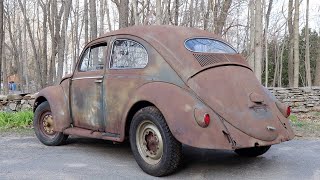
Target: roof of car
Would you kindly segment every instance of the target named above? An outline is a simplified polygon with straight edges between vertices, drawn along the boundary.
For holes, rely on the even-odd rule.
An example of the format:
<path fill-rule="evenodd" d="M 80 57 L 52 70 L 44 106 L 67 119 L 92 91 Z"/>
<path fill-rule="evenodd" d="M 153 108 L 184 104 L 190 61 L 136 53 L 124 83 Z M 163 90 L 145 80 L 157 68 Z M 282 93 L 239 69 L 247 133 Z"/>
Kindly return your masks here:
<path fill-rule="evenodd" d="M 161 55 L 175 70 L 184 80 L 188 80 L 192 76 L 203 68 L 193 57 L 193 52 L 189 51 L 184 45 L 185 41 L 191 38 L 210 38 L 215 39 L 220 41 L 224 41 L 221 37 L 214 34 L 208 31 L 202 30 L 197 28 L 183 27 L 179 26 L 161 25 L 150 25 L 148 26 L 134 26 L 113 31 L 107 33 L 92 42 L 97 41 L 102 38 L 120 35 L 128 35 L 137 37 L 142 39 L 148 43 L 158 51 Z"/>

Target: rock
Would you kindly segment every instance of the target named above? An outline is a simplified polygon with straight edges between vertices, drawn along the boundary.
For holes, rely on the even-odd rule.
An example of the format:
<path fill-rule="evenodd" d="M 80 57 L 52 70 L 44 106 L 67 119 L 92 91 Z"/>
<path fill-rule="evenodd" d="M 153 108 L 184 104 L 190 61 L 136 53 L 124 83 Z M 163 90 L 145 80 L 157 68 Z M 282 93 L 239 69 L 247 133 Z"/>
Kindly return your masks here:
<path fill-rule="evenodd" d="M 25 100 L 29 100 L 32 99 L 32 95 L 30 94 L 26 95 L 22 98 Z"/>
<path fill-rule="evenodd" d="M 35 99 L 35 97 L 39 94 L 37 93 L 31 95 L 31 99 Z"/>
<path fill-rule="evenodd" d="M 306 104 L 306 107 L 314 107 L 314 104 Z"/>
<path fill-rule="evenodd" d="M 22 104 L 21 109 L 23 111 L 32 109 L 32 106 L 28 104 Z"/>
<path fill-rule="evenodd" d="M 293 108 L 292 111 L 294 113 L 305 113 L 311 111 L 305 108 Z"/>
<path fill-rule="evenodd" d="M 5 95 L 0 95 L 0 101 L 7 101 L 7 96 Z"/>
<path fill-rule="evenodd" d="M 312 109 L 312 111 L 320 112 L 320 106 L 314 106 Z"/>
<path fill-rule="evenodd" d="M 23 99 L 24 100 L 21 100 L 20 104 L 28 104 L 28 101 Z"/>
<path fill-rule="evenodd" d="M 17 105 L 16 103 L 9 103 L 9 105 L 8 105 L 10 110 L 15 111 L 16 111 Z"/>
<path fill-rule="evenodd" d="M 17 100 L 21 100 L 22 98 L 22 96 L 18 94 L 11 94 L 7 96 L 8 100 L 10 101 Z"/>
<path fill-rule="evenodd" d="M 303 92 L 307 93 L 311 93 L 312 91 L 313 90 L 309 87 L 305 87 L 301 88 Z"/>
<path fill-rule="evenodd" d="M 28 104 L 32 106 L 34 106 L 34 104 L 35 100 L 33 98 L 32 100 L 28 100 Z"/>

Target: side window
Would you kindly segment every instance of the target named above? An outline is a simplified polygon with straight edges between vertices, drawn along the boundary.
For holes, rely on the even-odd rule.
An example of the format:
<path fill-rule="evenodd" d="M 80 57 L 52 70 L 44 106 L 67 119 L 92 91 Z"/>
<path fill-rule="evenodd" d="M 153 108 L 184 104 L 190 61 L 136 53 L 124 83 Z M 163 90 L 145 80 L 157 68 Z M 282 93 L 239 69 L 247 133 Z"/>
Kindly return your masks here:
<path fill-rule="evenodd" d="M 114 41 L 111 56 L 109 67 L 111 69 L 133 69 L 144 68 L 147 66 L 148 62 L 148 55 L 146 49 L 139 43 L 135 41 L 131 40 L 124 39 Z"/>
<path fill-rule="evenodd" d="M 100 46 L 95 46 L 87 49 L 83 57 L 79 70 L 84 72 L 91 71 L 103 70 L 104 69 L 105 55 L 106 45 L 98 45 Z"/>

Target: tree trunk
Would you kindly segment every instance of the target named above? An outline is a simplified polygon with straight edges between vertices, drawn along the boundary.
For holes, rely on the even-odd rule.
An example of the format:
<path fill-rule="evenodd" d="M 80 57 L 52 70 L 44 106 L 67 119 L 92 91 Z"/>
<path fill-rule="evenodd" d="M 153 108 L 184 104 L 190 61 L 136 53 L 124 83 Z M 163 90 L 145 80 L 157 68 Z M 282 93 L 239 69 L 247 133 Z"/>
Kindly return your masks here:
<path fill-rule="evenodd" d="M 85 34 L 85 43 L 86 45 L 89 41 L 89 17 L 88 12 L 89 14 L 88 5 L 88 0 L 84 0 L 84 18 Z"/>
<path fill-rule="evenodd" d="M 94 40 L 93 39 L 97 38 L 97 21 L 96 0 L 89 0 L 89 7 L 90 11 L 89 9 L 90 15 L 90 40 Z"/>
<path fill-rule="evenodd" d="M 265 59 L 265 87 L 268 87 L 269 69 L 268 64 L 269 66 L 268 53 L 268 35 L 269 21 L 272 8 L 273 2 L 273 0 L 269 0 L 268 8 L 267 13 L 265 18 L 265 22 L 264 39 L 264 45 L 265 51 L 264 49 Z"/>
<path fill-rule="evenodd" d="M 156 0 L 156 23 L 157 25 L 161 25 L 162 18 L 161 17 L 162 13 L 161 12 L 161 0 Z"/>
<path fill-rule="evenodd" d="M 305 36 L 306 49 L 305 52 L 305 63 L 306 79 L 306 85 L 309 87 L 313 86 L 312 85 L 311 73 L 310 62 L 310 45 L 309 40 L 310 42 L 309 33 L 309 0 L 307 0 L 306 13 L 306 19 Z"/>
<path fill-rule="evenodd" d="M 289 0 L 288 9 L 288 27 L 289 35 L 288 48 L 289 52 L 288 59 L 288 73 L 289 87 L 293 87 L 293 83 L 294 71 L 293 66 L 294 68 L 293 55 L 293 21 L 293 0 Z"/>
<path fill-rule="evenodd" d="M 104 33 L 104 18 L 105 12 L 104 8 L 105 10 L 104 4 L 104 0 L 100 0 L 100 25 L 99 32 L 99 36 L 102 36 Z"/>
<path fill-rule="evenodd" d="M 4 83 L 4 81 L 2 81 L 2 77 L 4 79 L 6 78 L 1 72 L 3 72 L 2 70 L 3 54 L 3 50 L 4 34 L 4 7 L 3 0 L 0 0 L 0 80 L 0 84 L 3 82 L 3 87 L 5 87 L 8 85 Z M 2 89 L 0 86 L 0 94 Z"/>
<path fill-rule="evenodd" d="M 294 35 L 293 42 L 294 48 L 293 46 L 294 52 L 294 72 L 293 87 L 298 87 L 299 85 L 299 0 L 295 0 L 295 5 L 294 22 Z"/>
<path fill-rule="evenodd" d="M 232 0 L 224 0 L 224 3 L 223 1 L 222 7 L 219 13 L 219 15 L 214 23 L 215 25 L 215 31 L 214 29 L 215 34 L 223 35 L 222 34 L 222 32 L 224 27 L 226 23 L 227 18 L 229 11 L 230 8 L 232 3 Z M 219 12 L 214 12 L 217 13 Z M 260 3 L 261 5 L 261 2 Z M 216 5 L 217 7 L 217 4 Z"/>
<path fill-rule="evenodd" d="M 112 31 L 111 21 L 110 16 L 109 6 L 108 1 L 110 0 L 106 0 L 106 10 L 108 25 L 108 30 L 111 31 Z"/>
<path fill-rule="evenodd" d="M 31 42 L 31 48 L 33 52 L 36 64 L 37 80 L 37 81 L 40 86 L 40 87 L 38 86 L 37 88 L 43 88 L 44 86 L 44 84 L 42 78 L 41 62 L 39 58 L 39 57 L 35 43 L 35 41 L 32 34 L 31 27 L 30 22 L 29 24 L 29 19 L 27 18 L 27 14 L 24 12 L 26 12 L 21 1 L 22 0 L 18 0 L 20 8 L 23 13 L 24 19 L 26 23 L 28 35 Z"/>
<path fill-rule="evenodd" d="M 250 21 L 250 40 L 248 54 L 249 54 L 247 60 L 248 58 L 248 61 L 249 65 L 252 70 L 255 70 L 255 56 L 254 52 L 255 48 L 255 9 L 254 0 L 250 0 L 249 3 L 249 14 L 251 14 L 247 17 L 249 18 L 248 21 Z"/>
<path fill-rule="evenodd" d="M 68 23 L 69 16 L 71 8 L 72 2 L 72 0 L 67 0 L 66 4 L 64 7 L 64 17 L 62 21 L 62 25 L 60 34 L 60 38 L 58 46 L 58 66 L 57 77 L 57 81 L 55 82 L 60 82 L 63 76 L 63 72 L 65 58 L 66 40 L 66 35 Z M 95 32 L 97 33 L 97 29 Z"/>
<path fill-rule="evenodd" d="M 316 86 L 320 86 L 320 38 L 318 38 L 317 49 L 317 54 L 316 52 L 317 57 L 316 62 L 315 79 L 314 84 Z M 319 31 L 320 33 L 320 28 Z"/>
<path fill-rule="evenodd" d="M 174 25 L 177 26 L 179 25 L 179 0 L 175 0 L 175 10 L 174 21 Z"/>
<path fill-rule="evenodd" d="M 129 8 L 129 1 L 127 0 L 110 0 L 116 4 L 119 14 L 119 29 L 123 28 L 128 27 Z"/>
<path fill-rule="evenodd" d="M 255 3 L 255 46 L 254 50 L 255 58 L 255 72 L 257 79 L 258 77 L 259 82 L 261 82 L 262 66 L 262 15 L 262 4 L 261 0 L 256 0 Z"/>

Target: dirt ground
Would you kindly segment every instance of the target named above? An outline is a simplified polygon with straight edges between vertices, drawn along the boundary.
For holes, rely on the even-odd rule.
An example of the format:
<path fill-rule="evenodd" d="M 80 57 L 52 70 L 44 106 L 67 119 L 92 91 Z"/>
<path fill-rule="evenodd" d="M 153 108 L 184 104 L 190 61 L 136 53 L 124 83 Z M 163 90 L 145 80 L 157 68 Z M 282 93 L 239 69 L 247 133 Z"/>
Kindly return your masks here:
<path fill-rule="evenodd" d="M 293 126 L 296 135 L 296 139 L 320 139 L 320 112 L 310 112 L 308 113 L 302 113 L 292 114 L 290 118 L 292 123 L 292 128 Z"/>

